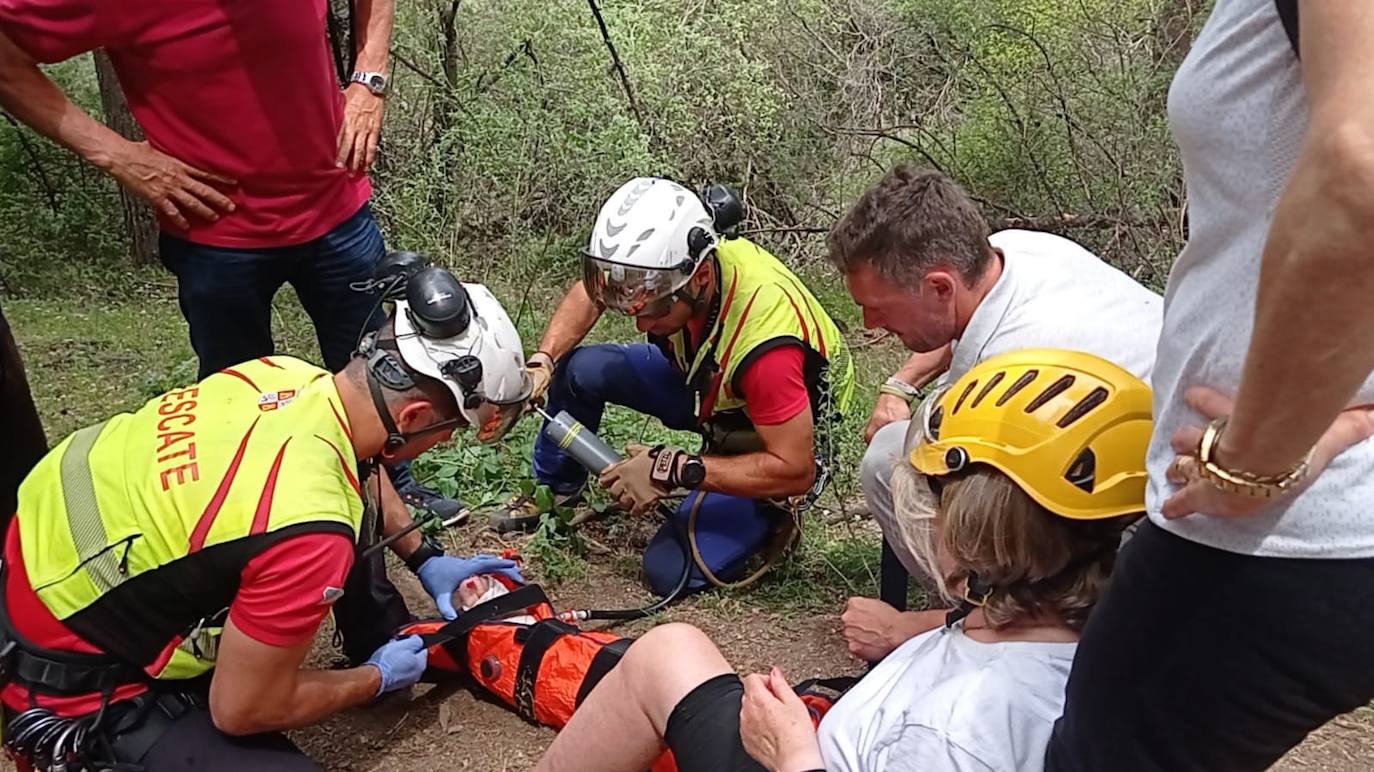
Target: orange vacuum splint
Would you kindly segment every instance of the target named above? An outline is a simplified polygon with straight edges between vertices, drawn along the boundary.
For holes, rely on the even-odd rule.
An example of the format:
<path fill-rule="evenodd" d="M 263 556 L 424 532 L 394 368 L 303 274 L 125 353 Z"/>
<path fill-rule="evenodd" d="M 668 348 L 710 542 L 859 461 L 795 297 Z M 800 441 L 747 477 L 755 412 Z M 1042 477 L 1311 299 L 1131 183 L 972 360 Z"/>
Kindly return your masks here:
<path fill-rule="evenodd" d="M 401 636 L 419 634 L 429 650 L 429 667 L 425 679 L 435 681 L 464 676 L 504 701 L 526 720 L 561 729 L 593 688 L 617 663 L 633 640 L 607 633 L 585 631 L 560 619 L 539 585 L 517 585 L 495 574 L 511 591 L 476 605 L 451 622 L 442 620 L 414 622 L 398 631 Z M 509 621 L 516 616 L 527 618 L 520 621 Z"/>

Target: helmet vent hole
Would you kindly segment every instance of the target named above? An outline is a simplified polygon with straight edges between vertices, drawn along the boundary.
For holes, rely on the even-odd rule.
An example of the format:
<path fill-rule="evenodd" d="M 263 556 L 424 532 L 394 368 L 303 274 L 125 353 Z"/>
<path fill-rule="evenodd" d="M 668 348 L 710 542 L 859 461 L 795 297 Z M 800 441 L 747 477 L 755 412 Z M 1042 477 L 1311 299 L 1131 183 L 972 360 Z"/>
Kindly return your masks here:
<path fill-rule="evenodd" d="M 655 230 L 654 228 L 649 228 L 641 233 L 637 238 L 637 242 L 642 242 L 646 240 L 654 234 Z"/>
<path fill-rule="evenodd" d="M 1109 395 L 1107 389 L 1098 386 L 1069 410 L 1057 423 L 1058 428 L 1066 428 L 1089 413 L 1095 408 L 1105 402 Z"/>
<path fill-rule="evenodd" d="M 1034 412 L 1071 387 L 1075 381 L 1074 375 L 1064 375 L 1053 383 L 1027 405 L 1024 410 L 1028 414 Z"/>
<path fill-rule="evenodd" d="M 966 387 L 958 399 L 951 413 L 951 416 L 957 414 L 977 385 L 977 380 L 972 380 Z"/>
<path fill-rule="evenodd" d="M 976 408 L 988 395 L 1005 377 L 1005 372 L 999 371 L 990 378 L 986 384 L 979 392 L 970 405 L 970 409 Z"/>
<path fill-rule="evenodd" d="M 1088 493 L 1092 493 L 1095 481 L 1095 455 L 1091 449 L 1084 449 L 1075 460 L 1065 475 L 1068 482 Z"/>
<path fill-rule="evenodd" d="M 995 402 L 995 406 L 1001 407 L 1020 391 L 1032 383 L 1038 376 L 1038 370 L 1031 369 L 1026 372 L 1018 378 L 1004 394 Z"/>
<path fill-rule="evenodd" d="M 928 421 L 928 432 L 931 440 L 938 440 L 940 435 L 940 431 L 943 419 L 943 406 L 940 406 L 932 413 Z"/>

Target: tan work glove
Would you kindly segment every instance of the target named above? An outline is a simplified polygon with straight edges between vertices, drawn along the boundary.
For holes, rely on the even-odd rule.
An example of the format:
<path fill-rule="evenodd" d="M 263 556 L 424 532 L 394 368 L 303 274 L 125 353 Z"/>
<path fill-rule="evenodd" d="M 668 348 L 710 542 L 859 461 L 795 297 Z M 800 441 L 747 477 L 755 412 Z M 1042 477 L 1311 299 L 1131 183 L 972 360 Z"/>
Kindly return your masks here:
<path fill-rule="evenodd" d="M 526 404 L 530 410 L 545 403 L 545 397 L 551 383 L 554 373 L 554 363 L 551 357 L 543 352 L 537 352 L 527 360 L 525 367 L 531 383 L 531 392 Z"/>
<path fill-rule="evenodd" d="M 656 484 L 650 477 L 656 459 L 651 448 L 641 445 L 630 445 L 626 447 L 627 458 L 607 468 L 600 476 L 600 482 L 617 500 L 620 507 L 636 515 L 649 511 L 668 491 Z"/>

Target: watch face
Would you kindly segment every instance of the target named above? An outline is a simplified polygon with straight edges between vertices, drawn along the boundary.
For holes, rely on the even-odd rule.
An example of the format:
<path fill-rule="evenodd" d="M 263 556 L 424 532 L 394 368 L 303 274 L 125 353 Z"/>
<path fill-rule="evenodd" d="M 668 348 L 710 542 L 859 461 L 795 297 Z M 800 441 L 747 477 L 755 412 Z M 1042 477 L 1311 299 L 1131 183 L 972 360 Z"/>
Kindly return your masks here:
<path fill-rule="evenodd" d="M 695 487 L 701 485 L 704 480 L 706 471 L 703 462 L 699 459 L 693 459 L 684 463 L 680 473 L 681 481 L 684 487 Z"/>
<path fill-rule="evenodd" d="M 378 95 L 384 94 L 386 90 L 387 81 L 384 75 L 380 73 L 364 72 L 355 72 L 351 80 L 364 86 L 370 91 Z"/>

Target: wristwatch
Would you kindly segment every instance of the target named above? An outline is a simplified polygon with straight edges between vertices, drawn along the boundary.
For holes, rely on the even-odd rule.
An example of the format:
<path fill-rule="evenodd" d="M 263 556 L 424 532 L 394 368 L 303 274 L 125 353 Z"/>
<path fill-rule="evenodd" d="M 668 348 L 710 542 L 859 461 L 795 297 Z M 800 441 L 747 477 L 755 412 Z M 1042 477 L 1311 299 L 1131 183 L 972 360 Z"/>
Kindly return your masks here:
<path fill-rule="evenodd" d="M 689 454 L 685 451 L 660 445 L 651 450 L 653 462 L 650 472 L 650 480 L 660 487 L 669 490 L 698 487 L 705 481 L 706 469 L 701 457 Z"/>
<path fill-rule="evenodd" d="M 444 549 L 430 535 L 425 535 L 422 539 L 421 545 L 408 557 L 403 562 L 412 573 L 417 573 L 423 564 L 431 558 L 445 555 Z"/>
<path fill-rule="evenodd" d="M 369 71 L 357 71 L 352 74 L 350 78 L 350 83 L 359 83 L 365 86 L 370 92 L 379 97 L 385 97 L 388 85 L 388 80 L 385 74 L 381 72 Z"/>
<path fill-rule="evenodd" d="M 678 487 L 690 489 L 694 489 L 703 484 L 706 476 L 706 468 L 703 460 L 700 456 L 688 455 L 677 468 L 675 476 Z"/>
<path fill-rule="evenodd" d="M 1215 458 L 1222 434 L 1228 422 L 1229 416 L 1221 416 L 1208 424 L 1200 441 L 1196 456 L 1200 476 L 1214 487 L 1222 491 L 1250 498 L 1267 499 L 1286 494 L 1303 483 L 1309 476 L 1312 451 L 1290 469 L 1282 473 L 1267 475 L 1258 475 L 1247 471 L 1228 468 L 1218 463 Z"/>

